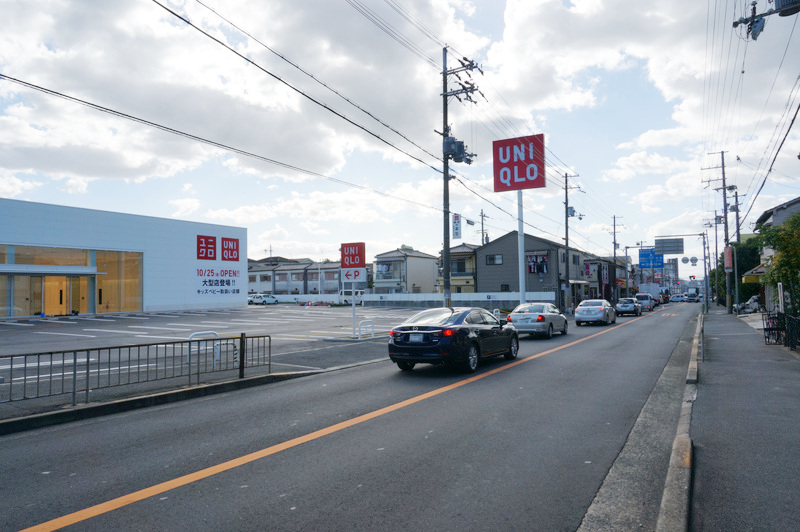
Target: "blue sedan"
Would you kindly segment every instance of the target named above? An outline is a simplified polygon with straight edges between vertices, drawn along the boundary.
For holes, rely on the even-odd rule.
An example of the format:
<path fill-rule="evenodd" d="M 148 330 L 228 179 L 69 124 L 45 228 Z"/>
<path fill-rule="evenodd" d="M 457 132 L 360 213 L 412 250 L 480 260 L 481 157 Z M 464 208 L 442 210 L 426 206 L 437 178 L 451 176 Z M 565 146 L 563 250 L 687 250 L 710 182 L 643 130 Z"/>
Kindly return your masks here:
<path fill-rule="evenodd" d="M 391 330 L 388 346 L 389 357 L 402 371 L 411 371 L 417 363 L 444 364 L 453 367 L 458 366 L 469 372 L 476 372 L 480 359 L 501 355 L 510 361 L 517 357 L 519 344 L 517 331 L 513 325 L 501 321 L 485 309 L 479 308 L 451 308 L 445 307 L 422 311 Z"/>

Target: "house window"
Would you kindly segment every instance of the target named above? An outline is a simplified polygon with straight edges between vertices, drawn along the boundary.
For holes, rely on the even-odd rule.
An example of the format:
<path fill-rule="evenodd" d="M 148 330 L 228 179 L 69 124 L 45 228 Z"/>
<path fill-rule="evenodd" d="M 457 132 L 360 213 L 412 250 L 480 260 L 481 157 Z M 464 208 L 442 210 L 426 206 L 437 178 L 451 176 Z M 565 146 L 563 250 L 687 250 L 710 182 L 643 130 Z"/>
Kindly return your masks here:
<path fill-rule="evenodd" d="M 500 287 L 500 291 L 503 292 L 510 292 L 510 285 L 508 284 L 501 284 Z"/>
<path fill-rule="evenodd" d="M 498 254 L 496 255 L 487 255 L 486 258 L 486 264 L 489 265 L 502 265 L 503 263 L 503 258 L 502 254 Z"/>
<path fill-rule="evenodd" d="M 318 272 L 309 272 L 308 275 L 308 280 L 311 281 L 316 281 L 319 279 L 318 274 Z"/>
<path fill-rule="evenodd" d="M 270 282 L 271 280 L 271 275 L 261 275 L 260 277 L 260 281 L 263 282 Z"/>
<path fill-rule="evenodd" d="M 302 281 L 303 279 L 303 273 L 292 273 L 291 276 L 291 280 L 294 281 Z"/>
<path fill-rule="evenodd" d="M 324 272 L 324 280 L 329 281 L 338 279 L 338 272 Z"/>
<path fill-rule="evenodd" d="M 256 277 L 255 275 L 251 275 L 249 276 L 248 277 L 248 281 L 253 283 L 256 282 Z"/>
<path fill-rule="evenodd" d="M 280 274 L 276 274 L 276 281 L 282 282 L 286 282 L 287 280 L 287 274 L 285 273 L 278 273 Z"/>

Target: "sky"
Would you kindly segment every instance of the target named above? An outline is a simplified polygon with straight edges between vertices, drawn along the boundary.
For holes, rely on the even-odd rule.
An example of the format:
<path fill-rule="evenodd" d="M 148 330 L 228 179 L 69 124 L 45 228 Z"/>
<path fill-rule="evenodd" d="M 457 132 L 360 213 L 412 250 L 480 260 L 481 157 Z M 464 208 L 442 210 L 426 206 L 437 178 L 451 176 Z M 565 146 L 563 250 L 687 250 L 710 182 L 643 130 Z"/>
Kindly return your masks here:
<path fill-rule="evenodd" d="M 491 240 L 518 229 L 517 192 L 493 192 L 493 141 L 538 134 L 545 135 L 546 186 L 522 193 L 524 232 L 562 243 L 565 236 L 565 186 L 576 215 L 568 223 L 570 246 L 603 256 L 624 255 L 659 238 L 685 234 L 685 257 L 703 257 L 700 233 L 708 233 L 711 253 L 723 247 L 725 228 L 713 222 L 723 211 L 722 178 L 738 192 L 742 234 L 752 233 L 754 222 L 765 210 L 800 196 L 800 126 L 791 127 L 800 102 L 800 49 L 796 16 L 770 16 L 757 40 L 732 22 L 749 14 L 750 0 L 645 2 L 633 0 L 156 0 L 75 1 L 63 0 L 0 1 L 0 197 L 247 228 L 249 258 L 281 257 L 339 260 L 341 243 L 365 242 L 367 260 L 403 245 L 438 256 L 443 246 L 443 48 L 450 70 L 471 59 L 478 68 L 447 76 L 449 92 L 474 82 L 471 100 L 448 97 L 448 125 L 474 156 L 472 164 L 450 162 L 450 211 L 463 216 L 462 239 L 450 239 L 451 245 L 481 243 L 481 226 Z M 680 277 L 703 276 L 702 267 L 680 263 Z M 729 213 L 729 239 L 736 238 L 736 216 Z M 773 6 L 757 0 L 759 14 Z"/>

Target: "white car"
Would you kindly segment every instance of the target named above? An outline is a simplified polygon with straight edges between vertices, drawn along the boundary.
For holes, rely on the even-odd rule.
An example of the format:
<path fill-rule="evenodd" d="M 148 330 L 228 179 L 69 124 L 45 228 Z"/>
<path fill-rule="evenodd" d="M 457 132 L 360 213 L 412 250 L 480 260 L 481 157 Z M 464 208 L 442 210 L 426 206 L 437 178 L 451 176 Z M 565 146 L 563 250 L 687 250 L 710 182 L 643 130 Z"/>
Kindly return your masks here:
<path fill-rule="evenodd" d="M 248 304 L 258 304 L 263 305 L 274 304 L 278 304 L 278 300 L 273 295 L 265 294 L 257 294 L 248 297 Z"/>
<path fill-rule="evenodd" d="M 540 335 L 551 339 L 554 331 L 558 331 L 563 335 L 567 334 L 568 330 L 567 318 L 561 313 L 559 309 L 552 304 L 548 303 L 526 303 L 517 306 L 507 317 L 507 322 L 513 324 L 519 333 L 527 333 L 533 335 Z"/>
<path fill-rule="evenodd" d="M 670 301 L 673 302 L 685 302 L 685 295 L 683 294 L 676 294 L 671 296 L 670 297 Z"/>
<path fill-rule="evenodd" d="M 614 308 L 606 299 L 583 300 L 575 310 L 575 322 L 578 327 L 584 323 L 588 323 L 592 322 L 601 323 L 608 325 L 616 322 L 616 313 Z"/>

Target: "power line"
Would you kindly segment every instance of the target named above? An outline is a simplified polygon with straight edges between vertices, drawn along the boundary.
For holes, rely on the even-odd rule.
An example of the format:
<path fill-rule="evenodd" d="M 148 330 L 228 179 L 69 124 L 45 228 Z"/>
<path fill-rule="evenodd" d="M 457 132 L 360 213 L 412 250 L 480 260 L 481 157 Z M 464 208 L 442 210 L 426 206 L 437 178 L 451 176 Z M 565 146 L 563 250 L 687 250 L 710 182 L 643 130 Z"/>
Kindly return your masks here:
<path fill-rule="evenodd" d="M 390 125 L 346 96 L 288 58 L 263 42 L 241 27 L 219 13 L 219 12 L 205 4 L 200 0 L 195 1 L 213 13 L 232 27 L 299 71 L 334 94 L 399 136 L 422 151 L 435 159 L 440 160 L 439 156 L 430 152 Z"/>
<path fill-rule="evenodd" d="M 157 0 L 151 1 L 199 32 L 227 49 L 242 59 L 310 101 L 335 115 L 380 141 L 390 147 L 404 154 L 414 160 L 438 172 L 442 172 L 439 169 L 393 144 L 376 133 L 361 125 L 339 112 L 295 87 L 278 76 L 260 65 L 251 59 L 243 55 L 209 33 L 195 25 L 185 17 L 179 14 L 162 4 Z"/>
<path fill-rule="evenodd" d="M 381 196 L 441 212 L 442 209 L 428 205 L 412 200 L 346 181 L 274 159 L 182 131 L 90 102 L 8 76 L 0 73 L 0 79 L 9 81 L 37 91 L 69 101 L 83 105 L 92 109 L 158 129 L 162 131 L 183 137 L 241 155 L 314 177 L 320 178 L 350 187 L 371 192 Z"/>

